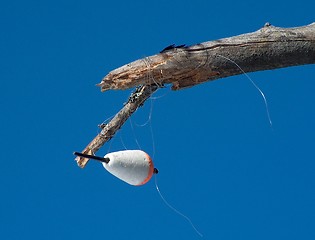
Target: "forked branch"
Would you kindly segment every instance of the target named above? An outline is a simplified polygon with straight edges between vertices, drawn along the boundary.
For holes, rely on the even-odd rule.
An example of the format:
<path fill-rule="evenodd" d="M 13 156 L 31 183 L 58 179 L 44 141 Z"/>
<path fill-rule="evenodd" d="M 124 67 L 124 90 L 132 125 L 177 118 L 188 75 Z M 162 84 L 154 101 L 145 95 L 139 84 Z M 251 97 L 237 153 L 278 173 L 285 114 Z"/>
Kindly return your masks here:
<path fill-rule="evenodd" d="M 191 46 L 182 45 L 177 47 L 173 45 L 167 47 L 157 54 L 125 65 L 112 71 L 106 76 L 103 79 L 99 85 L 102 91 L 113 89 L 123 90 L 141 85 L 131 96 L 128 102 L 124 106 L 109 123 L 105 125 L 101 132 L 82 152 L 90 155 L 96 153 L 103 144 L 113 137 L 116 132 L 137 108 L 142 105 L 147 98 L 160 86 L 167 84 L 172 84 L 172 89 L 177 90 L 194 86 L 201 83 L 243 73 L 238 66 L 239 66 L 246 72 L 260 71 L 299 65 L 315 63 L 315 23 L 309 25 L 295 28 L 279 28 L 267 24 L 262 28 L 255 32 L 203 43 Z M 89 160 L 78 156 L 76 159 L 80 167 L 84 167 Z"/>

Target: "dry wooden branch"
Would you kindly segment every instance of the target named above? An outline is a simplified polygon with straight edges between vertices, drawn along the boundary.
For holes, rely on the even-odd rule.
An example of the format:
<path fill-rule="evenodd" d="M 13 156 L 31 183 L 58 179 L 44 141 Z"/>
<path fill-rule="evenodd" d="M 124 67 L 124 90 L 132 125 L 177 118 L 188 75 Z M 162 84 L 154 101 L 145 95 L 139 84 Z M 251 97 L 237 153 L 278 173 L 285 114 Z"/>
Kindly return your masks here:
<path fill-rule="evenodd" d="M 97 152 L 103 144 L 113 137 L 116 132 L 137 108 L 142 105 L 147 98 L 160 86 L 171 83 L 174 90 L 190 87 L 208 81 L 235 75 L 243 73 L 237 65 L 239 65 L 245 72 L 249 72 L 287 67 L 291 66 L 315 63 L 315 23 L 306 26 L 294 28 L 278 28 L 267 24 L 261 29 L 255 32 L 218 40 L 203 43 L 188 47 L 182 45 L 177 47 L 172 45 L 162 50 L 159 54 L 135 61 L 114 70 L 104 77 L 99 85 L 102 91 L 113 89 L 126 89 L 141 85 L 130 97 L 128 101 L 124 106 L 109 123 L 103 126 L 101 133 L 96 136 L 81 153 L 92 154 Z M 89 159 L 81 157 L 77 157 L 76 159 L 79 166 L 83 168 Z"/>
<path fill-rule="evenodd" d="M 155 85 L 145 85 L 137 88 L 135 92 L 131 94 L 127 102 L 124 106 L 110 121 L 110 122 L 105 125 L 101 125 L 102 130 L 87 146 L 81 153 L 92 155 L 98 151 L 106 142 L 112 138 L 130 116 L 143 104 L 145 100 L 153 94 L 158 88 L 158 86 L 154 84 Z M 79 156 L 75 159 L 79 165 L 83 169 L 87 163 L 89 159 L 84 157 Z"/>
<path fill-rule="evenodd" d="M 160 53 L 143 59 L 138 60 L 111 71 L 107 76 L 105 76 L 99 85 L 102 91 L 113 89 L 126 89 L 143 84 L 151 84 L 153 81 L 159 84 L 173 83 L 172 89 L 176 90 L 196 85 L 208 81 L 239 74 L 242 73 L 238 67 L 226 58 L 230 59 L 242 67 L 245 72 L 249 72 L 272 69 L 305 64 L 311 64 L 315 63 L 315 23 L 306 26 L 294 28 L 279 28 L 267 24 L 261 29 L 255 32 L 218 40 L 203 43 L 187 47 L 181 46 L 177 48 L 171 47 Z"/>

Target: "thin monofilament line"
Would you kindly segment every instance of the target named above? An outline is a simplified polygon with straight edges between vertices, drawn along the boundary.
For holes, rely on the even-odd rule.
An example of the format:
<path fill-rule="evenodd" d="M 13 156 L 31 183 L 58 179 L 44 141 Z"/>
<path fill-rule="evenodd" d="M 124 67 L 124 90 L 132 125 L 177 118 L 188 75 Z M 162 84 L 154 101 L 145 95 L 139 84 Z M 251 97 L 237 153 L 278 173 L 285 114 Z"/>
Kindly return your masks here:
<path fill-rule="evenodd" d="M 151 96 L 150 99 L 155 100 L 162 98 L 169 94 L 171 90 L 171 88 L 167 87 L 166 90 L 166 92 L 159 96 Z M 155 92 L 157 93 L 162 89 L 165 87 L 162 87 L 160 88 Z"/>
<path fill-rule="evenodd" d="M 150 121 L 150 126 L 149 124 L 151 134 L 152 146 L 152 157 L 154 160 L 155 156 L 155 150 L 156 152 L 155 146 L 154 133 L 153 132 L 152 121 Z"/>
<path fill-rule="evenodd" d="M 196 233 L 201 237 L 203 237 L 203 236 L 197 229 L 192 222 L 191 219 L 179 211 L 167 202 L 166 200 L 161 193 L 158 186 L 157 179 L 157 175 L 155 175 L 155 184 L 157 191 L 161 198 L 168 207 L 176 213 L 187 220 L 190 224 Z"/>
<path fill-rule="evenodd" d="M 155 156 L 155 144 L 153 130 L 152 123 L 153 105 L 153 99 L 151 99 L 151 104 L 149 116 L 147 121 L 143 124 L 139 124 L 135 123 L 136 127 L 145 127 L 148 123 L 149 125 L 149 126 L 152 144 L 152 153 L 151 155 L 153 160 Z M 130 122 L 134 138 L 135 138 L 136 143 L 139 148 L 140 150 L 141 148 L 141 147 L 138 140 L 137 139 L 133 125 L 130 117 Z"/>
<path fill-rule="evenodd" d="M 140 145 L 136 136 L 136 135 L 133 124 L 131 118 L 129 118 L 129 122 L 131 127 L 132 133 L 134 137 L 136 143 L 139 149 L 142 149 Z"/>
<path fill-rule="evenodd" d="M 120 133 L 120 139 L 121 143 L 123 146 L 126 151 L 127 149 L 127 148 L 123 140 L 121 132 Z"/>
<path fill-rule="evenodd" d="M 150 123 L 153 111 L 153 101 L 154 101 L 151 97 L 150 100 L 150 110 L 148 118 L 145 122 L 141 124 L 135 123 L 137 127 L 142 127 L 146 126 L 149 122 Z"/>
<path fill-rule="evenodd" d="M 142 59 L 143 61 L 146 65 L 148 70 L 147 73 L 147 77 L 149 81 L 150 84 L 152 84 L 151 81 L 152 80 L 157 87 L 161 87 L 161 84 L 157 83 L 154 78 L 152 74 L 151 68 L 151 64 L 150 61 L 151 63 L 150 57 L 146 57 Z"/>
<path fill-rule="evenodd" d="M 231 62 L 237 66 L 241 71 L 248 79 L 259 92 L 261 95 L 264 101 L 266 109 L 267 115 L 269 122 L 269 123 L 272 128 L 272 121 L 270 116 L 268 104 L 265 96 L 261 89 L 257 86 L 257 85 L 243 69 L 234 61 L 224 56 L 217 54 L 217 56 L 221 57 Z"/>

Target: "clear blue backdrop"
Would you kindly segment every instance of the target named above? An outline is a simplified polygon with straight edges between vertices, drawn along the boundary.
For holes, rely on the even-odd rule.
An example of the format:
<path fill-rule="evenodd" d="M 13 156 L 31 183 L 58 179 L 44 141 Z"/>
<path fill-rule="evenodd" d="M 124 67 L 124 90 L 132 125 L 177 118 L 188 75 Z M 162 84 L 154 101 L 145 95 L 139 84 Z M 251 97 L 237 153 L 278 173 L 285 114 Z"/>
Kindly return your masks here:
<path fill-rule="evenodd" d="M 132 90 L 101 92 L 95 85 L 110 71 L 131 61 L 154 54 L 170 44 L 192 44 L 254 31 L 263 26 L 267 21 L 276 26 L 287 27 L 305 25 L 314 21 L 314 1 L 301 0 L 290 3 L 286 1 L 176 1 L 23 1 L 14 0 L 0 2 L 0 75 L 1 83 L 0 106 L 1 160 L 0 239 L 199 239 L 188 222 L 169 209 L 157 194 L 153 180 L 143 187 L 132 187 L 110 175 L 97 162 L 90 162 L 84 170 L 77 167 L 72 152 L 82 150 L 98 132 L 97 125 L 117 112 L 128 98 Z M 138 148 L 136 140 L 143 150 L 154 156 L 154 161 L 160 172 L 158 176 L 161 191 L 171 204 L 190 217 L 205 239 L 315 239 L 315 155 L 314 150 L 315 136 L 314 119 L 315 65 L 309 65 L 249 74 L 266 94 L 274 127 L 269 126 L 264 104 L 259 93 L 244 76 L 231 77 L 178 92 L 163 90 L 155 94 L 162 97 L 148 102 L 98 154 L 104 154 L 109 151 Z M 152 120 L 143 127 L 138 126 L 147 121 L 150 115 Z M 153 142 L 150 127 L 153 131 Z"/>

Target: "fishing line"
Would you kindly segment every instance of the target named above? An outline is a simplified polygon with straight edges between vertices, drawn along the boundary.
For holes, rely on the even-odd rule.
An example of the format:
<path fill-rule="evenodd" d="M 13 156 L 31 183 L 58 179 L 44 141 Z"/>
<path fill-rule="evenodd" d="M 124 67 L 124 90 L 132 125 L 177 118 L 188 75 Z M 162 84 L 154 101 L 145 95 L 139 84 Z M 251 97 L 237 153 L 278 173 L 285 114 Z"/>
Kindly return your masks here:
<path fill-rule="evenodd" d="M 166 205 L 168 207 L 177 214 L 185 219 L 186 219 L 196 233 L 201 237 L 203 237 L 203 236 L 198 230 L 193 223 L 190 218 L 178 210 L 169 203 L 165 198 L 161 192 L 158 185 L 157 176 L 158 171 L 155 167 L 154 171 L 155 179 L 155 186 L 158 193 L 162 200 Z M 154 135 L 152 124 L 153 104 L 154 100 L 158 99 L 165 96 L 166 95 L 171 91 L 169 89 L 166 93 L 161 96 L 157 97 L 150 97 L 150 105 L 151 103 L 150 110 L 148 120 L 143 124 L 136 124 L 136 126 L 141 127 L 143 127 L 149 124 L 150 131 L 152 144 L 152 159 L 154 159 L 156 150 L 155 144 Z M 152 80 L 156 85 L 160 86 L 157 82 L 153 77 L 151 71 L 150 64 L 150 60 L 146 57 L 144 61 L 145 62 L 149 69 L 148 76 L 148 81 Z M 130 121 L 134 135 L 135 137 L 134 127 L 133 129 L 132 122 Z M 135 139 L 138 145 L 138 141 L 139 140 Z"/>
<path fill-rule="evenodd" d="M 160 190 L 158 184 L 157 179 L 157 175 L 158 171 L 155 167 L 154 171 L 155 179 L 155 186 L 158 193 L 161 198 L 166 205 L 173 211 L 180 216 L 187 220 L 195 232 L 201 237 L 203 237 L 203 233 L 202 235 L 195 226 L 190 218 L 178 210 L 174 207 L 165 199 Z"/>
<path fill-rule="evenodd" d="M 151 139 L 152 145 L 152 158 L 156 157 L 155 156 L 155 143 L 153 130 L 152 123 L 153 105 L 153 101 L 155 100 L 151 100 L 151 105 L 148 120 L 143 124 L 139 124 L 135 123 L 136 127 L 145 127 L 147 125 L 149 126 Z M 142 149 L 136 135 L 133 122 L 131 118 L 129 118 L 129 120 L 133 136 L 136 143 L 140 150 L 141 149 Z"/>
<path fill-rule="evenodd" d="M 161 89 L 165 89 L 166 88 L 166 92 L 159 96 L 155 96 L 157 97 L 154 96 L 151 96 L 150 99 L 155 100 L 162 98 L 169 94 L 171 90 L 171 88 L 167 87 L 168 88 L 165 87 L 160 87 L 156 92 L 156 93 L 160 91 Z"/>
<path fill-rule="evenodd" d="M 135 130 L 131 119 L 132 117 L 131 118 L 130 116 L 129 121 L 131 128 L 133 136 L 137 145 L 139 149 L 142 149 L 140 145 L 136 136 Z"/>
<path fill-rule="evenodd" d="M 229 61 L 237 66 L 240 70 L 247 78 L 252 84 L 259 92 L 263 99 L 266 109 L 267 116 L 269 121 L 269 123 L 272 129 L 272 123 L 271 117 L 270 115 L 268 103 L 264 93 L 263 92 L 258 86 L 244 70 L 234 61 L 226 57 L 219 54 L 216 55 L 220 57 L 221 57 Z"/>
<path fill-rule="evenodd" d="M 202 233 L 197 229 L 190 218 L 178 210 L 169 203 L 165 198 L 161 192 L 158 185 L 157 176 L 158 171 L 155 167 L 154 169 L 155 181 L 155 187 L 158 193 L 162 200 L 165 204 L 168 207 L 177 214 L 186 220 L 191 226 L 196 233 L 201 237 L 203 237 Z M 152 125 L 153 104 L 154 99 L 151 98 L 151 104 L 149 116 L 147 121 L 143 124 L 136 124 L 137 127 L 143 127 L 149 124 L 151 138 L 152 144 L 152 159 L 154 159 L 156 150 L 154 137 L 154 133 Z M 132 130 L 135 140 L 137 144 L 141 150 L 140 145 L 137 139 L 132 121 L 130 118 L 130 122 Z M 123 144 L 125 148 L 126 149 L 125 145 Z"/>
<path fill-rule="evenodd" d="M 153 103 L 156 99 L 163 97 L 168 94 L 170 90 L 163 95 L 158 97 L 150 97 L 150 109 L 148 118 L 144 123 L 140 124 L 134 123 L 138 127 L 144 127 L 147 125 L 149 125 L 152 144 L 152 159 L 154 159 L 156 150 L 155 142 L 152 124 L 152 118 L 154 106 Z M 169 203 L 165 198 L 161 192 L 158 185 L 157 176 L 157 169 L 154 169 L 155 181 L 155 187 L 158 193 L 165 205 L 171 209 L 174 212 L 186 220 L 191 226 L 196 233 L 201 237 L 203 237 L 203 236 L 198 230 L 195 226 L 190 218 L 178 210 Z M 150 59 L 145 57 L 144 61 L 148 68 L 149 69 L 148 74 L 148 82 L 152 82 L 159 86 L 161 85 L 157 83 L 157 81 L 153 78 L 152 74 L 152 70 L 150 66 Z M 131 118 L 129 118 L 130 125 L 133 136 L 138 147 L 141 149 L 141 147 L 136 135 L 133 122 Z M 120 137 L 121 143 L 125 150 L 128 151 L 121 134 L 120 133 Z"/>
<path fill-rule="evenodd" d="M 127 148 L 122 137 L 122 135 L 120 132 L 120 139 L 121 143 L 123 146 L 126 151 L 127 149 Z"/>
<path fill-rule="evenodd" d="M 148 118 L 144 123 L 140 124 L 137 124 L 136 122 L 136 126 L 141 127 L 143 127 L 147 125 L 151 120 L 153 109 L 153 101 L 154 101 L 151 97 L 150 99 L 150 109 Z"/>
<path fill-rule="evenodd" d="M 148 69 L 147 73 L 147 77 L 149 81 L 147 82 L 151 83 L 154 82 L 154 83 L 157 87 L 161 87 L 161 82 L 160 84 L 157 82 L 155 80 L 152 74 L 151 64 L 150 61 L 151 63 L 150 57 L 146 57 L 142 59 L 144 60 L 143 61 L 146 65 Z"/>
<path fill-rule="evenodd" d="M 144 127 L 148 125 L 149 125 L 150 132 L 152 144 L 152 156 L 153 160 L 155 156 L 155 151 L 156 151 L 155 147 L 155 143 L 153 130 L 152 123 L 152 118 L 154 106 L 154 101 L 167 95 L 170 91 L 170 89 L 168 89 L 168 91 L 162 95 L 157 97 L 150 96 L 152 97 L 148 98 L 150 99 L 150 108 L 148 118 L 145 122 L 141 124 L 136 123 L 134 124 L 138 127 Z M 159 88 L 158 88 L 159 90 L 162 86 L 154 79 L 152 72 L 153 71 L 151 68 L 151 61 L 149 57 L 147 57 L 143 59 L 143 61 L 146 65 L 148 69 L 147 74 L 147 82 L 156 84 Z M 135 140 L 139 148 L 141 149 L 141 147 L 135 133 L 135 130 L 131 119 L 130 118 L 130 122 L 133 134 L 135 138 Z"/>

